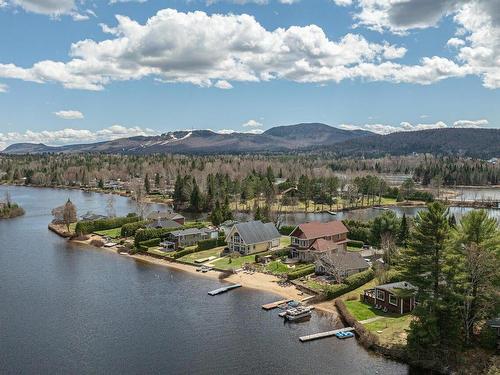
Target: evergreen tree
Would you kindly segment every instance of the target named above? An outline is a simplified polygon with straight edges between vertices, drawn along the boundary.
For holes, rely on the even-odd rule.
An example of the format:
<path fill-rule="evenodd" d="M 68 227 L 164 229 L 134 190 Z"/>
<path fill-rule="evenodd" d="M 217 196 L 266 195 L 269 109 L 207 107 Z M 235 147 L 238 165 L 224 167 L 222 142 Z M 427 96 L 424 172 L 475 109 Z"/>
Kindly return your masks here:
<path fill-rule="evenodd" d="M 393 211 L 386 211 L 381 215 L 374 219 L 371 231 L 371 241 L 373 245 L 379 246 L 381 242 L 382 236 L 389 234 L 394 238 L 396 238 L 398 234 L 400 227 L 399 221 L 396 215 Z"/>
<path fill-rule="evenodd" d="M 158 188 L 160 187 L 160 175 L 161 174 L 157 173 L 155 175 L 155 187 Z"/>
<path fill-rule="evenodd" d="M 193 186 L 190 198 L 190 207 L 193 211 L 197 212 L 201 211 L 202 205 L 202 199 L 200 190 L 195 180 L 193 178 Z"/>
<path fill-rule="evenodd" d="M 151 189 L 150 185 L 149 176 L 147 173 L 144 180 L 144 188 L 147 194 L 151 193 L 150 192 L 150 187 Z"/>
<path fill-rule="evenodd" d="M 223 222 L 224 222 L 224 220 L 220 205 L 218 201 L 217 200 L 210 216 L 210 219 L 213 224 L 213 225 L 218 226 Z"/>
<path fill-rule="evenodd" d="M 409 227 L 407 218 L 405 213 L 403 213 L 403 216 L 401 220 L 400 225 L 398 236 L 398 238 L 399 244 L 405 248 L 407 247 L 407 244 L 409 236 Z"/>

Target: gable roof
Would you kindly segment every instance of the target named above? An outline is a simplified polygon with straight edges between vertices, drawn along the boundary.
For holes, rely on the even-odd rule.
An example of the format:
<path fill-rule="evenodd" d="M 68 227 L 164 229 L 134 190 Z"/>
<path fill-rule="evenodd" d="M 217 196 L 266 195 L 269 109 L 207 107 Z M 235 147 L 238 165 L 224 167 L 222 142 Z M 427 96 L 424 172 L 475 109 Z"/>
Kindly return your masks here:
<path fill-rule="evenodd" d="M 325 223 L 315 221 L 301 224 L 296 227 L 289 236 L 295 236 L 302 239 L 313 239 L 322 237 L 348 233 L 347 227 L 340 221 L 332 221 Z M 293 234 L 297 231 L 299 231 L 296 236 Z"/>
<path fill-rule="evenodd" d="M 265 242 L 274 240 L 280 238 L 281 236 L 276 228 L 273 223 L 265 223 L 265 224 L 260 221 L 248 221 L 250 222 L 239 223 L 234 226 L 238 232 L 243 241 L 247 244 L 253 244 Z"/>
<path fill-rule="evenodd" d="M 402 282 L 397 282 L 380 285 L 376 286 L 375 289 L 380 289 L 394 294 L 398 292 L 398 290 L 404 290 L 415 291 L 417 288 L 408 282 L 404 281 L 400 281 Z"/>
<path fill-rule="evenodd" d="M 149 228 L 177 228 L 182 227 L 182 225 L 175 221 L 167 219 L 157 219 L 152 222 L 147 224 L 146 227 Z"/>
<path fill-rule="evenodd" d="M 206 234 L 206 232 L 197 228 L 187 228 L 189 229 L 178 230 L 170 232 L 169 235 L 175 237 L 179 236 L 194 235 L 202 235 Z"/>
<path fill-rule="evenodd" d="M 346 252 L 336 252 L 325 258 L 320 260 L 320 261 L 331 265 L 335 267 L 345 271 L 361 269 L 365 269 L 370 268 L 368 264 L 358 253 Z"/>
<path fill-rule="evenodd" d="M 185 217 L 183 215 L 173 212 L 165 212 L 157 211 L 150 213 L 147 217 L 148 219 L 157 220 L 163 219 L 170 220 L 181 219 Z"/>
<path fill-rule="evenodd" d="M 337 244 L 335 242 L 326 240 L 322 238 L 317 238 L 311 245 L 308 250 L 316 251 L 321 252 L 326 251 L 333 250 L 337 248 Z"/>

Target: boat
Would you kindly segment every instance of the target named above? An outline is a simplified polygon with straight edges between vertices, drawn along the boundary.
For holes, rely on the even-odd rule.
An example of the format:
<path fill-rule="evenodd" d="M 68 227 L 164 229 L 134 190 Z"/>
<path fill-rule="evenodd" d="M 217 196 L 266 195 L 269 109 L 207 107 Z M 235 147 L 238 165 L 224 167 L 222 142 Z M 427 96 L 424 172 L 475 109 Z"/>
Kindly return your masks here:
<path fill-rule="evenodd" d="M 333 216 L 336 216 L 338 214 L 336 212 L 332 211 L 326 211 L 327 213 Z"/>
<path fill-rule="evenodd" d="M 354 337 L 354 334 L 352 332 L 346 331 L 336 333 L 335 336 L 340 339 L 345 339 Z"/>
<path fill-rule="evenodd" d="M 287 310 L 285 315 L 284 316 L 285 320 L 292 321 L 296 321 L 304 318 L 311 317 L 312 313 L 310 312 L 314 309 L 311 307 L 296 307 L 298 308 L 294 308 Z"/>

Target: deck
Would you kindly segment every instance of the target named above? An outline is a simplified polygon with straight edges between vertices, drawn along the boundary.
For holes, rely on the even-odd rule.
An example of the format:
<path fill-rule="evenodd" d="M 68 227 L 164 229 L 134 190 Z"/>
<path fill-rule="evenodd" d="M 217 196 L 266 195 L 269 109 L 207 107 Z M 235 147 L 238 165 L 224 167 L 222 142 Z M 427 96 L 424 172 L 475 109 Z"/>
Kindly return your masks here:
<path fill-rule="evenodd" d="M 342 332 L 350 332 L 356 330 L 352 327 L 347 327 L 339 329 L 330 331 L 329 331 L 313 334 L 299 337 L 300 342 L 305 342 L 324 338 L 333 336 L 337 333 Z"/>

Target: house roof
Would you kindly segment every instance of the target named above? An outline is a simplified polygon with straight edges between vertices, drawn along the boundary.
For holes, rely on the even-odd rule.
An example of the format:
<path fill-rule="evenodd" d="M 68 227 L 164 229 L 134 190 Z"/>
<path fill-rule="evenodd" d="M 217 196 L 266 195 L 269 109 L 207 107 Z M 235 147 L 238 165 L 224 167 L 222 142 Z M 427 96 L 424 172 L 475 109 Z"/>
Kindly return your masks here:
<path fill-rule="evenodd" d="M 166 219 L 157 219 L 152 222 L 147 224 L 146 227 L 151 228 L 177 228 L 182 227 L 182 225 L 172 220 Z"/>
<path fill-rule="evenodd" d="M 487 322 L 488 325 L 493 328 L 500 328 L 500 317 L 497 317 L 497 318 L 489 320 Z"/>
<path fill-rule="evenodd" d="M 148 219 L 155 220 L 164 219 L 168 220 L 172 220 L 184 218 L 182 215 L 174 212 L 165 212 L 157 211 L 150 213 L 147 217 Z"/>
<path fill-rule="evenodd" d="M 201 234 L 205 234 L 206 232 L 197 228 L 190 228 L 186 229 L 180 230 L 170 232 L 170 235 L 175 236 L 173 237 L 190 235 Z"/>
<path fill-rule="evenodd" d="M 345 271 L 352 270 L 361 269 L 365 269 L 370 268 L 368 264 L 358 253 L 348 252 L 344 252 L 342 251 L 333 253 L 326 258 L 320 260 L 323 262 L 329 264 L 337 268 Z"/>
<path fill-rule="evenodd" d="M 276 228 L 273 223 L 265 223 L 265 224 L 260 221 L 248 221 L 250 222 L 239 223 L 234 226 L 238 232 L 243 241 L 247 244 L 253 244 L 265 242 L 280 238 L 281 236 Z"/>
<path fill-rule="evenodd" d="M 322 237 L 348 233 L 348 230 L 344 224 L 340 221 L 332 221 L 324 223 L 316 221 L 298 225 L 291 234 L 291 236 L 295 236 L 302 239 L 313 239 Z M 298 234 L 294 235 L 295 231 Z"/>
<path fill-rule="evenodd" d="M 308 250 L 311 250 L 321 252 L 326 251 L 333 250 L 337 248 L 337 243 L 323 239 L 324 238 L 317 238 L 311 245 Z"/>
<path fill-rule="evenodd" d="M 376 286 L 375 289 L 379 289 L 384 290 L 393 294 L 398 294 L 401 290 L 414 291 L 417 289 L 417 288 L 408 282 L 404 281 L 400 281 L 402 282 L 397 282 L 386 284 Z"/>

